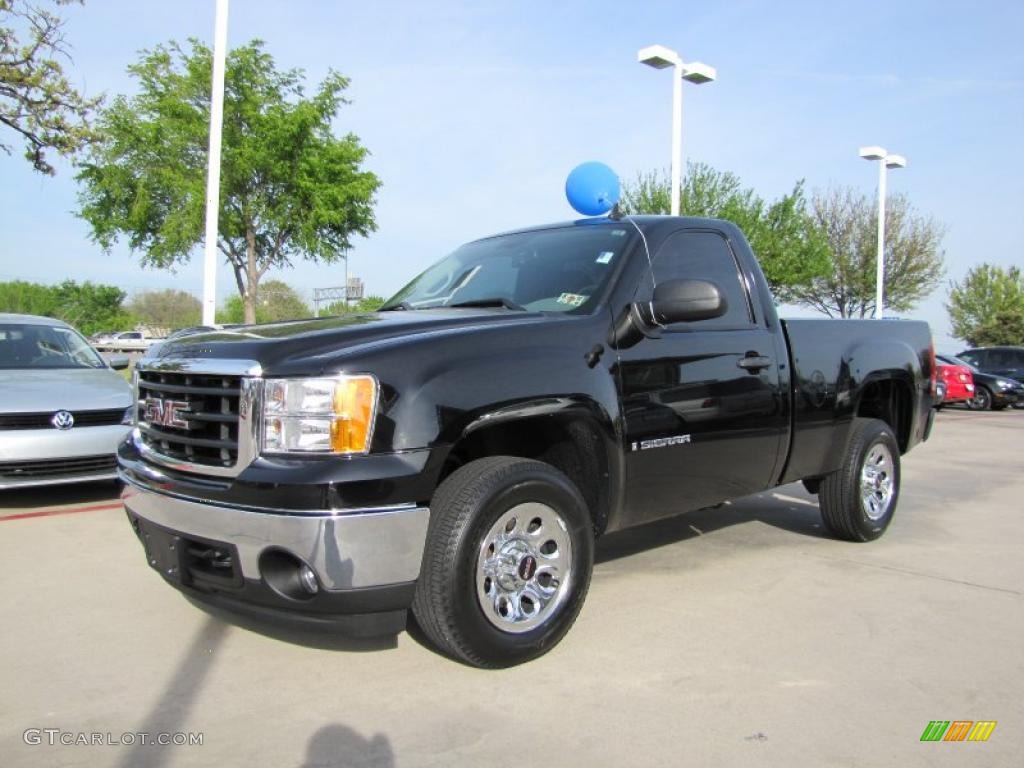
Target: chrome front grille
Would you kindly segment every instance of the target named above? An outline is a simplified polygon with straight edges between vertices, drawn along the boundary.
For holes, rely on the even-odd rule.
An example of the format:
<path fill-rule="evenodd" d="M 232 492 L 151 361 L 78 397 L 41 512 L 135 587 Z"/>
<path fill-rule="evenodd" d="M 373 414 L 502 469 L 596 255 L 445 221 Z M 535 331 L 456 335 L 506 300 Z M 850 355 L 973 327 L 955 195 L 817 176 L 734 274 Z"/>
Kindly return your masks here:
<path fill-rule="evenodd" d="M 238 429 L 241 376 L 160 371 L 140 371 L 138 381 L 138 423 L 143 443 L 163 456 L 196 464 L 220 467 L 234 467 L 238 459 Z M 176 424 L 162 423 L 151 418 L 173 407 Z"/>
<path fill-rule="evenodd" d="M 261 370 L 254 361 L 233 360 L 144 360 L 137 367 L 136 403 L 138 416 L 134 440 L 145 460 L 183 471 L 220 476 L 234 476 L 256 457 L 258 436 L 256 430 Z"/>

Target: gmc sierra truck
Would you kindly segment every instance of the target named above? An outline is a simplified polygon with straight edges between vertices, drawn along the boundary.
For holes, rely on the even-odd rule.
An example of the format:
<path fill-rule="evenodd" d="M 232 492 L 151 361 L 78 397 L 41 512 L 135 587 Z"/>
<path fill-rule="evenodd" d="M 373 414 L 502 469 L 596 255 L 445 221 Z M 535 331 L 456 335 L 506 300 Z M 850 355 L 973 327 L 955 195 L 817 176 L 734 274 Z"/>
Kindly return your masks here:
<path fill-rule="evenodd" d="M 349 633 L 400 632 L 410 609 L 423 632 L 440 650 L 473 666 L 507 666 L 542 655 L 564 637 L 582 607 L 591 577 L 596 536 L 798 481 L 818 495 L 824 525 L 839 538 L 861 543 L 879 537 L 891 522 L 899 497 L 901 456 L 929 435 L 936 370 L 928 325 L 909 321 L 780 320 L 762 273 L 740 229 L 727 221 L 663 216 L 598 218 L 508 233 L 466 244 L 414 279 L 377 312 L 207 332 L 166 342 L 138 363 L 135 376 L 137 423 L 118 451 L 124 506 L 150 564 L 173 586 L 202 603 L 291 623 L 306 622 Z"/>

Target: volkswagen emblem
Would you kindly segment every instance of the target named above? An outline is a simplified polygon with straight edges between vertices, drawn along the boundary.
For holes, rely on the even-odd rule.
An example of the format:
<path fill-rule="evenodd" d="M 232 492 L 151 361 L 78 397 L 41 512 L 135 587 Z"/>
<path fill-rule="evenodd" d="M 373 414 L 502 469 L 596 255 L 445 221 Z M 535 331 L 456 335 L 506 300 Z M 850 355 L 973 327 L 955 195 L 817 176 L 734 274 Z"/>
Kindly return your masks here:
<path fill-rule="evenodd" d="M 74 419 L 73 414 L 66 410 L 60 410 L 53 415 L 50 421 L 55 428 L 62 430 L 68 430 L 74 426 Z"/>

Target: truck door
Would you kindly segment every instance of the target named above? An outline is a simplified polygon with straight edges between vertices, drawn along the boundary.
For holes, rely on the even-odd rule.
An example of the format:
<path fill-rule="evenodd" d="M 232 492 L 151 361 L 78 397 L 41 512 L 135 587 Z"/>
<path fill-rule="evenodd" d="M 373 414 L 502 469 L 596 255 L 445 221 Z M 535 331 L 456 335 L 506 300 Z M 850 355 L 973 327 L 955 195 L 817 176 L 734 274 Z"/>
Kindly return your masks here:
<path fill-rule="evenodd" d="M 653 275 L 646 269 L 635 291 L 635 301 L 650 301 L 654 282 L 684 278 L 714 281 L 728 302 L 727 312 L 718 318 L 665 327 L 658 338 L 645 338 L 631 348 L 620 350 L 617 381 L 624 416 L 627 484 L 626 525 L 654 519 L 764 490 L 770 485 L 785 425 L 775 338 L 755 312 L 755 305 L 733 249 L 722 234 L 714 230 L 684 229 L 670 235 L 652 258 Z"/>

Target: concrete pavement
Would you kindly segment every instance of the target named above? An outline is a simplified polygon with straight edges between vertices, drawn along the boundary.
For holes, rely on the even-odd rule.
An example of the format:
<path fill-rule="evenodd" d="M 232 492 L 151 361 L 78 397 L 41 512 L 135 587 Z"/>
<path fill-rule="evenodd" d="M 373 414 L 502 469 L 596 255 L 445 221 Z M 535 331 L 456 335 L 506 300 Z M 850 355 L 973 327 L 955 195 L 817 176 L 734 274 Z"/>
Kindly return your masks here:
<path fill-rule="evenodd" d="M 865 766 L 1024 765 L 1024 556 L 1024 462 L 1021 458 L 1024 412 L 982 413 L 940 412 L 932 440 L 905 457 L 902 499 L 887 536 L 865 546 L 835 541 L 823 535 L 815 500 L 796 485 L 602 540 L 590 594 L 577 624 L 558 648 L 537 662 L 495 673 L 470 669 L 436 655 L 407 633 L 391 640 L 354 642 L 227 623 L 191 605 L 150 571 L 121 511 L 103 507 L 114 496 L 108 486 L 40 491 L 0 497 L 0 562 L 3 566 L 0 696 L 0 766 L 123 766 L 260 765 L 288 766 L 673 766 L 688 765 Z M 94 745 L 25 744 L 25 730 L 50 728 L 73 734 L 203 733 L 202 746 Z M 993 720 L 999 722 L 986 743 L 919 742 L 931 720 Z M 46 511 L 96 507 L 90 511 L 3 520 L 30 510 Z"/>

